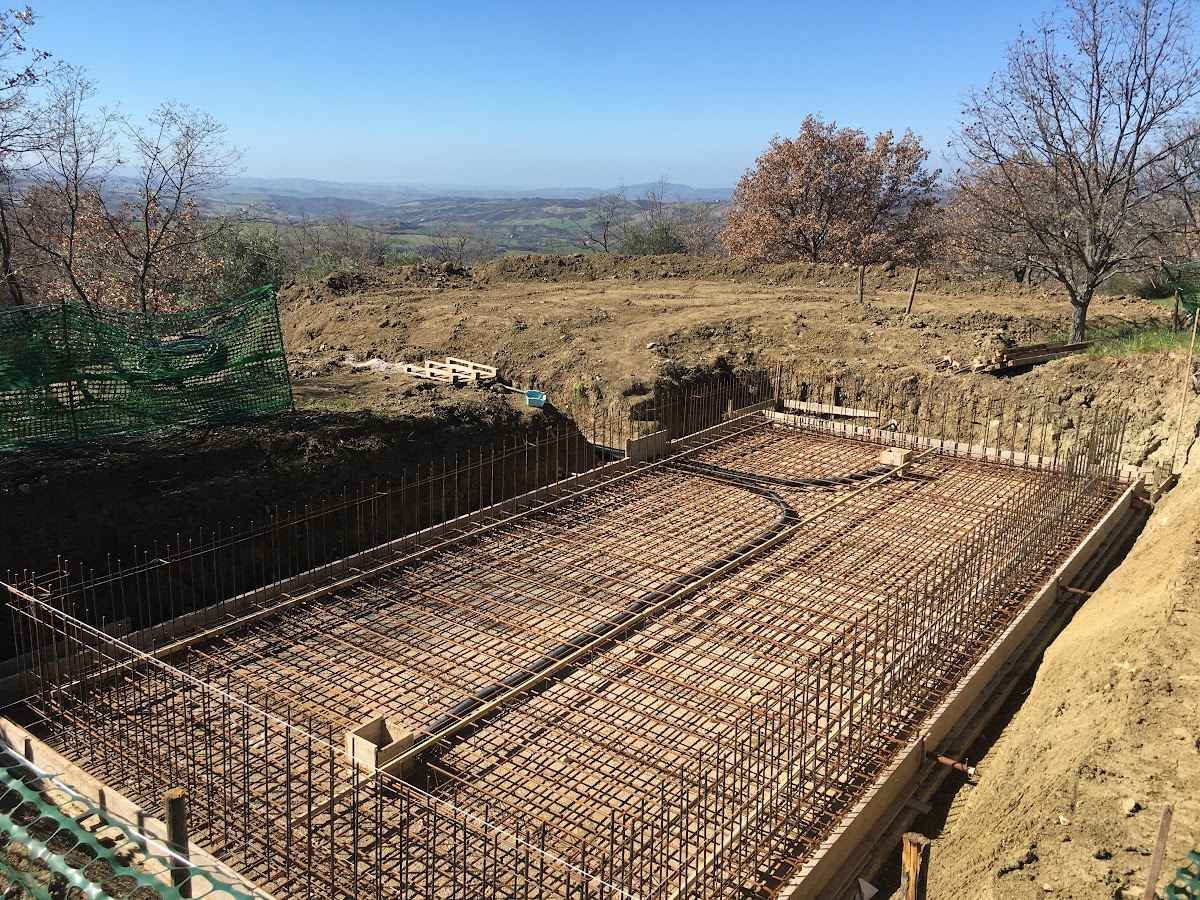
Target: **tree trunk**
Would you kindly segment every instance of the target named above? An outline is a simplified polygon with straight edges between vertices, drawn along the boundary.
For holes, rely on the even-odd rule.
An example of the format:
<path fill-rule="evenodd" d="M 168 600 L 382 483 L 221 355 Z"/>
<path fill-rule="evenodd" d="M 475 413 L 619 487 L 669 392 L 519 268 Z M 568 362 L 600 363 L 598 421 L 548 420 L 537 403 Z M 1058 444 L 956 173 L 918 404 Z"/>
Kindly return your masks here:
<path fill-rule="evenodd" d="M 25 299 L 19 282 L 12 266 L 12 241 L 10 235 L 8 212 L 0 202 L 0 278 L 7 287 L 12 304 L 18 306 L 25 304 Z"/>
<path fill-rule="evenodd" d="M 1086 321 L 1088 301 L 1072 301 L 1072 315 L 1069 342 L 1076 343 L 1084 341 L 1086 332 Z"/>

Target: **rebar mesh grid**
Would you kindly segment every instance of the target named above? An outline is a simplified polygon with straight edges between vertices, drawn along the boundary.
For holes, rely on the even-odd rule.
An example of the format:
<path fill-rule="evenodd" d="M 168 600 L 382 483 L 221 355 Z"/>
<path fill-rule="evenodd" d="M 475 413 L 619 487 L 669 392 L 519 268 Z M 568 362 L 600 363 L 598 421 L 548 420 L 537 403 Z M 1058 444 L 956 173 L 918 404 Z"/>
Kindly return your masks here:
<path fill-rule="evenodd" d="M 110 637 L 96 615 L 94 590 L 38 597 L 45 584 L 12 594 L 25 648 L 34 656 L 28 699 L 52 743 L 151 806 L 165 786 L 185 786 L 196 800 L 201 842 L 280 896 L 398 897 L 768 897 L 816 847 L 1116 497 L 1120 422 L 1096 416 L 1067 455 L 1046 460 L 1010 455 L 1004 465 L 952 455 L 946 445 L 912 442 L 919 455 L 909 467 L 880 467 L 878 443 L 904 443 L 894 428 L 847 438 L 806 417 L 743 415 L 680 440 L 665 459 L 623 468 L 532 502 L 528 510 L 488 518 L 400 546 L 395 557 L 311 591 L 194 622 L 196 636 L 166 634 L 136 641 Z M 404 723 L 428 744 L 415 769 L 402 777 L 355 766 L 343 751 L 346 731 L 379 714 Z M 721 423 L 727 402 L 717 401 L 700 424 Z"/>

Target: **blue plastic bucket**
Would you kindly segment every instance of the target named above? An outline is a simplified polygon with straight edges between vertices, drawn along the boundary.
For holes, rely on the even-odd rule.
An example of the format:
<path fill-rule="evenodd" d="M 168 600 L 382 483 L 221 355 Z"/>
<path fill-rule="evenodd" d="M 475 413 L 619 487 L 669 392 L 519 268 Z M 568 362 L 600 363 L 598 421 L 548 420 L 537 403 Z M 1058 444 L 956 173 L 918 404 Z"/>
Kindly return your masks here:
<path fill-rule="evenodd" d="M 534 390 L 527 390 L 525 394 L 527 405 L 531 407 L 541 408 L 544 406 L 547 396 L 545 392 Z"/>

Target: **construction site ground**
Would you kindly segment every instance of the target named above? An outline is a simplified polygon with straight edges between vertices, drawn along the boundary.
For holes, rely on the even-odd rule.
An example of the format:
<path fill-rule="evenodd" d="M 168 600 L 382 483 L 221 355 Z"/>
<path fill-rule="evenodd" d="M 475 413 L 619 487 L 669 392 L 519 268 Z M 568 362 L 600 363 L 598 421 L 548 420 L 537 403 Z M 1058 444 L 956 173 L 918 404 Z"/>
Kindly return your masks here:
<path fill-rule="evenodd" d="M 912 314 L 904 315 L 913 271 L 869 271 L 861 304 L 856 270 L 798 265 L 760 267 L 678 258 L 627 259 L 599 256 L 508 258 L 465 272 L 415 267 L 384 275 L 344 274 L 280 290 L 281 314 L 299 412 L 279 420 L 104 447 L 18 454 L 0 461 L 0 566 L 45 566 L 39 547 L 92 553 L 113 542 L 114 522 L 152 521 L 160 531 L 177 519 L 253 517 L 269 508 L 490 440 L 560 413 L 530 411 L 519 398 L 476 386 L 453 388 L 419 382 L 387 369 L 350 369 L 346 357 L 397 364 L 453 355 L 497 366 L 513 384 L 545 390 L 559 410 L 615 405 L 653 392 L 658 378 L 680 379 L 712 365 L 738 367 L 793 360 L 826 369 L 878 370 L 969 381 L 990 392 L 1048 395 L 1059 405 L 1064 428 L 1095 406 L 1124 403 L 1131 412 L 1125 458 L 1137 465 L 1185 459 L 1200 413 L 1196 395 L 1189 390 L 1179 443 L 1175 439 L 1184 365 L 1182 353 L 1069 357 L 1006 378 L 939 371 L 1004 346 L 1062 338 L 1070 311 L 1064 296 L 1049 289 L 922 274 Z M 930 897 L 1140 897 L 1163 802 L 1176 804 L 1164 870 L 1172 869 L 1200 839 L 1200 641 L 1195 641 L 1200 539 L 1200 476 L 1192 465 L 1155 513 L 1135 549 L 1050 648 L 1034 679 L 979 749 L 977 784 L 953 781 L 941 805 L 919 824 L 933 839 Z M 1088 319 L 1092 328 L 1125 329 L 1167 324 L 1170 314 L 1159 305 L 1133 297 L 1099 297 Z"/>

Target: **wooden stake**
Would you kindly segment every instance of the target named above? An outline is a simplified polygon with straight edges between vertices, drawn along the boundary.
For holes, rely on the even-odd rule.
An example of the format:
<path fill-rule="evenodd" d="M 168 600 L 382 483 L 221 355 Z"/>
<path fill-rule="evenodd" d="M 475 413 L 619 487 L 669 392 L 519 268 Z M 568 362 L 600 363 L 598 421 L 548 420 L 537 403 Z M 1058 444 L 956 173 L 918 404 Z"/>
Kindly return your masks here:
<path fill-rule="evenodd" d="M 189 846 L 185 788 L 171 788 L 166 791 L 164 797 L 168 842 L 174 852 L 186 858 Z M 180 897 L 191 898 L 190 871 L 188 867 L 179 865 L 174 860 L 171 873 L 172 882 L 178 889 Z"/>
<path fill-rule="evenodd" d="M 1170 824 L 1173 813 L 1173 804 L 1168 803 L 1164 805 L 1155 847 L 1151 861 L 1147 884 L 1143 896 L 1143 900 L 1153 900 L 1156 890 L 1156 886 L 1158 881 Z"/>
<path fill-rule="evenodd" d="M 860 265 L 858 271 L 858 300 L 860 304 L 863 302 L 864 296 L 865 266 Z"/>
<path fill-rule="evenodd" d="M 911 314 L 914 302 L 921 267 L 917 266 L 914 271 L 914 274 L 906 311 L 906 315 Z"/>
<path fill-rule="evenodd" d="M 930 840 L 919 833 L 908 832 L 903 835 L 902 852 L 901 900 L 927 900 L 927 881 Z"/>
<path fill-rule="evenodd" d="M 1193 325 L 1188 357 L 1181 384 L 1181 397 L 1171 461 L 1171 469 L 1173 474 L 1180 443 L 1183 415 L 1185 411 L 1188 387 L 1192 377 L 1192 363 L 1194 356 L 1197 334 L 1197 327 L 1200 323 L 1200 308 L 1193 317 Z"/>

